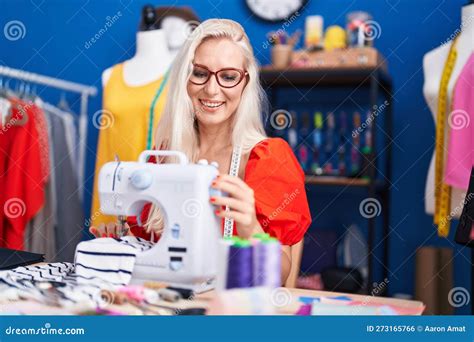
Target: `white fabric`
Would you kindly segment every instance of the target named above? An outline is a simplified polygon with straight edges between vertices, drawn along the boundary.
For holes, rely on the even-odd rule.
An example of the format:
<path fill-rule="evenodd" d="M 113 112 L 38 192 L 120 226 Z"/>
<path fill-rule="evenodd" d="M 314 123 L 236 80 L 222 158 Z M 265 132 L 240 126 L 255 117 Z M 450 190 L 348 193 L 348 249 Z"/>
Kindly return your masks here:
<path fill-rule="evenodd" d="M 7 300 L 29 299 L 33 299 L 42 303 L 57 305 L 64 307 L 80 305 L 93 308 L 104 304 L 104 300 L 101 296 L 101 290 L 111 290 L 116 289 L 118 285 L 111 284 L 100 279 L 91 277 L 85 282 L 79 283 L 80 276 L 73 273 L 74 268 L 74 264 L 70 263 L 50 263 L 39 266 L 28 266 L 20 267 L 7 271 L 0 271 L 0 302 Z M 54 285 L 48 289 L 44 287 L 45 283 Z"/>
<path fill-rule="evenodd" d="M 88 278 L 92 277 L 96 277 L 112 283 L 125 285 L 130 282 L 134 266 L 137 253 L 148 250 L 154 246 L 154 243 L 134 236 L 126 236 L 117 239 L 111 238 L 99 238 L 79 243 L 76 250 L 75 262 L 77 275 Z M 78 279 L 79 283 L 83 278 Z"/>

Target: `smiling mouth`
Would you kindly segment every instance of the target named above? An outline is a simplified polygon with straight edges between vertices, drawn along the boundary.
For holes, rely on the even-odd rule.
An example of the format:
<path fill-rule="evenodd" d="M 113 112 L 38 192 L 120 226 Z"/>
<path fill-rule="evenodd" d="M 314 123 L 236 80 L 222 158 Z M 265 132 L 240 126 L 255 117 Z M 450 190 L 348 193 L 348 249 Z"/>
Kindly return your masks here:
<path fill-rule="evenodd" d="M 217 108 L 223 105 L 225 102 L 214 101 L 210 101 L 204 100 L 199 99 L 199 102 L 205 107 L 213 109 Z"/>

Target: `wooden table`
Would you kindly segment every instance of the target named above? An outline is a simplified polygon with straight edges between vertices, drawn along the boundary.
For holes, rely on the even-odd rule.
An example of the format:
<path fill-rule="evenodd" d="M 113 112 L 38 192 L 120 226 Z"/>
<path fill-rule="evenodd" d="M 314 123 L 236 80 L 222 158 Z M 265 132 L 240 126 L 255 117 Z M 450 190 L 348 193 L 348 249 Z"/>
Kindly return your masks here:
<path fill-rule="evenodd" d="M 345 296 L 350 298 L 355 301 L 362 302 L 365 306 L 378 305 L 391 305 L 411 311 L 418 311 L 420 315 L 424 309 L 424 304 L 419 301 L 399 299 L 395 298 L 381 297 L 367 295 L 351 294 L 335 292 L 310 290 L 294 288 L 279 288 L 292 296 L 288 301 L 288 304 L 278 308 L 277 314 L 290 315 L 296 314 L 302 303 L 299 301 L 299 297 L 332 297 Z M 180 300 L 179 302 L 172 303 L 161 300 L 158 304 L 164 308 L 167 308 L 177 310 L 196 308 L 204 308 L 208 309 L 216 295 L 216 291 L 209 291 L 197 295 L 193 298 Z M 37 265 L 41 265 L 46 263 L 38 263 Z M 129 310 L 133 311 L 132 306 Z"/>
<path fill-rule="evenodd" d="M 409 311 L 418 311 L 420 315 L 424 309 L 424 304 L 419 301 L 399 299 L 395 298 L 379 297 L 367 295 L 350 294 L 344 293 L 325 291 L 320 291 L 292 288 L 281 288 L 281 291 L 291 294 L 291 299 L 287 300 L 288 304 L 278 308 L 277 313 L 285 315 L 292 315 L 296 313 L 302 304 L 299 300 L 299 297 L 334 297 L 345 296 L 350 298 L 355 301 L 362 302 L 365 306 L 382 305 L 390 305 L 406 309 Z M 163 302 L 159 304 L 166 307 L 178 309 L 203 308 L 208 309 L 216 294 L 215 291 L 210 291 L 205 293 L 199 294 L 194 298 L 186 300 L 182 300 L 176 303 L 171 303 Z"/>

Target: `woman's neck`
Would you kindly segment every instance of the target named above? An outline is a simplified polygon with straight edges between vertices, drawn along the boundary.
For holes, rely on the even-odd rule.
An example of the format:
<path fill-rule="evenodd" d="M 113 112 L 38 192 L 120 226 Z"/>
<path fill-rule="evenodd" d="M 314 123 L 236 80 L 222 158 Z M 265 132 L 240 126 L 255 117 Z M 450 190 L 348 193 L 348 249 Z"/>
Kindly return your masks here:
<path fill-rule="evenodd" d="M 199 132 L 200 154 L 213 156 L 231 148 L 232 146 L 231 136 L 232 136 L 230 124 L 226 122 L 221 125 L 206 126 L 198 123 L 199 127 Z"/>

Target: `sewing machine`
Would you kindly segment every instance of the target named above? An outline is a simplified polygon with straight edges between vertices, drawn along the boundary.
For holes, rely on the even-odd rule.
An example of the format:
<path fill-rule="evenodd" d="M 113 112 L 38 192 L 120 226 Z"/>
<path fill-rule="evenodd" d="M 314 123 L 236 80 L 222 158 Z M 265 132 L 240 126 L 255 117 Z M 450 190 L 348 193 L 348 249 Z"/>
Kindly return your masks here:
<path fill-rule="evenodd" d="M 191 289 L 198 293 L 212 288 L 217 271 L 217 252 L 218 242 L 221 235 L 220 219 L 214 214 L 214 207 L 209 201 L 210 196 L 223 194 L 209 186 L 218 174 L 217 163 L 208 165 L 206 161 L 201 161 L 196 164 L 190 164 L 183 153 L 175 151 L 143 151 L 139 157 L 138 162 L 109 162 L 102 167 L 99 176 L 99 194 L 101 211 L 105 214 L 112 215 L 135 216 L 139 218 L 144 204 L 152 202 L 159 206 L 164 214 L 164 231 L 159 241 L 153 248 L 137 255 L 131 283 L 138 284 L 151 280 L 165 282 L 177 287 Z M 167 164 L 146 163 L 149 156 L 168 156 L 177 157 L 179 163 Z"/>

